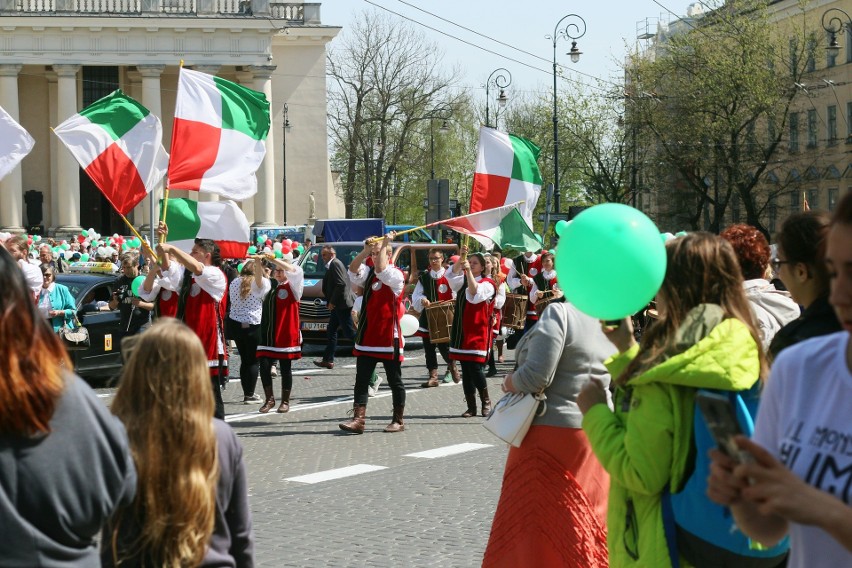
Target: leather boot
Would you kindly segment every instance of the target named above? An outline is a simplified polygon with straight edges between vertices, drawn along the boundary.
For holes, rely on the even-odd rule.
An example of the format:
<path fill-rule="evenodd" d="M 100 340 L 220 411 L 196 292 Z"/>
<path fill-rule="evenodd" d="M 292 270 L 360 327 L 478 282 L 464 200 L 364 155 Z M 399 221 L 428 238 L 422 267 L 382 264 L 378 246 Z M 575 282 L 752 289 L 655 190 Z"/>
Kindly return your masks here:
<path fill-rule="evenodd" d="M 347 432 L 358 434 L 362 434 L 364 431 L 365 425 L 366 405 L 356 403 L 353 407 L 353 417 L 350 421 L 339 424 L 339 428 Z"/>
<path fill-rule="evenodd" d="M 429 369 L 429 377 L 428 381 L 421 384 L 421 388 L 425 388 L 438 387 L 440 383 L 438 376 L 438 369 Z"/>
<path fill-rule="evenodd" d="M 480 399 L 482 403 L 481 411 L 483 417 L 487 417 L 491 410 L 491 403 L 487 387 L 479 390 Z"/>
<path fill-rule="evenodd" d="M 278 413 L 284 413 L 288 412 L 290 408 L 289 401 L 290 397 L 291 389 L 282 389 L 281 393 L 281 403 L 277 410 Z"/>
<path fill-rule="evenodd" d="M 267 413 L 274 407 L 275 403 L 272 385 L 267 386 L 265 385 L 263 386 L 265 397 L 265 401 L 259 410 L 260 413 Z"/>
<path fill-rule="evenodd" d="M 404 431 L 405 428 L 403 420 L 404 406 L 394 406 L 393 411 L 393 415 L 392 422 L 383 430 L 386 432 L 392 433 Z"/>
<path fill-rule="evenodd" d="M 461 380 L 461 377 L 455 361 L 451 360 L 448 365 L 454 383 L 458 384 Z"/>
<path fill-rule="evenodd" d="M 476 393 L 465 393 L 465 397 L 467 405 L 467 409 L 461 416 L 465 418 L 475 417 L 477 414 Z"/>

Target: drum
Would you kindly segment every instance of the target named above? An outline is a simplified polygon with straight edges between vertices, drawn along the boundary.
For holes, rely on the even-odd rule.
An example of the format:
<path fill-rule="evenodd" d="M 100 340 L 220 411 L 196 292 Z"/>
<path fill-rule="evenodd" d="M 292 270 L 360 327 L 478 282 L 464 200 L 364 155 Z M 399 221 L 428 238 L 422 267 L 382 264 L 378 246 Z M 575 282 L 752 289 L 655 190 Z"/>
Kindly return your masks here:
<path fill-rule="evenodd" d="M 455 302 L 451 299 L 446 301 L 430 303 L 425 309 L 430 341 L 437 344 L 449 342 L 454 313 Z"/>
<path fill-rule="evenodd" d="M 543 291 L 543 296 L 535 303 L 535 307 L 537 315 L 541 317 L 543 310 L 552 302 L 557 299 L 553 290 Z"/>
<path fill-rule="evenodd" d="M 523 329 L 525 324 L 528 298 L 525 294 L 507 294 L 503 309 L 503 325 L 508 328 L 513 329 Z"/>

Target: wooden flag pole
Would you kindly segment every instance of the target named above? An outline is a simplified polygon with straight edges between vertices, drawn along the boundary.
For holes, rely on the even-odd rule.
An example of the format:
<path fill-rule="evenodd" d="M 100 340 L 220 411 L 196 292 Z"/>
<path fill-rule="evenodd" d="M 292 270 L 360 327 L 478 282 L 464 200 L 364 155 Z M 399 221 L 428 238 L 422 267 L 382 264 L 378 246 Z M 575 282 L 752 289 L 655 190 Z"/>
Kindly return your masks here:
<path fill-rule="evenodd" d="M 165 224 L 166 222 L 168 208 L 169 196 L 169 188 L 165 186 L 164 191 L 164 196 L 162 212 L 161 219 L 161 223 Z M 166 234 L 161 234 L 159 238 L 159 243 L 163 244 L 165 241 Z"/>
<path fill-rule="evenodd" d="M 144 240 L 140 234 L 132 224 L 128 220 L 125 215 L 119 213 L 120 216 L 135 237 L 140 240 L 141 245 L 146 248 L 149 253 L 152 257 L 157 257 L 153 250 L 148 243 Z"/>

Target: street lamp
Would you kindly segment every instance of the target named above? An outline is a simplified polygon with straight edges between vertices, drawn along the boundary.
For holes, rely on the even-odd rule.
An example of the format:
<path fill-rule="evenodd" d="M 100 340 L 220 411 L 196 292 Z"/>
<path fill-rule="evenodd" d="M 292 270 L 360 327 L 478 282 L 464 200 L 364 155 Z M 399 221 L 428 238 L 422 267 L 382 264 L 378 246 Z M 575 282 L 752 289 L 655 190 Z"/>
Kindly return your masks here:
<path fill-rule="evenodd" d="M 287 225 L 287 186 L 286 163 L 286 145 L 287 133 L 290 131 L 291 127 L 288 116 L 288 105 L 285 103 L 283 107 L 283 117 L 282 122 L 283 132 L 282 173 L 283 179 L 282 177 L 283 198 L 282 202 L 283 212 L 283 224 Z"/>
<path fill-rule="evenodd" d="M 829 43 L 826 49 L 831 53 L 836 55 L 840 51 L 840 46 L 837 38 L 837 34 L 842 32 L 846 28 L 852 27 L 852 17 L 846 12 L 839 8 L 831 8 L 824 12 L 822 16 L 822 26 L 824 30 L 830 34 Z M 849 23 L 844 23 L 843 18 Z"/>
<path fill-rule="evenodd" d="M 559 173 L 558 164 L 559 147 L 558 130 L 557 101 L 557 43 L 560 38 L 570 39 L 572 43 L 569 53 L 572 63 L 577 63 L 583 53 L 578 49 L 576 40 L 584 36 L 586 32 L 586 21 L 577 14 L 569 14 L 560 19 L 556 25 L 552 36 L 544 36 L 552 40 L 553 52 L 552 68 L 553 72 L 553 115 L 552 119 L 553 125 L 554 156 L 553 160 L 554 174 L 553 180 L 555 201 L 555 213 L 560 211 Z M 578 20 L 575 22 L 569 22 L 560 30 L 560 25 L 569 18 Z"/>
<path fill-rule="evenodd" d="M 489 76 L 485 84 L 486 92 L 486 127 L 490 127 L 489 113 L 490 107 L 490 97 L 489 93 L 490 87 L 493 83 L 495 87 L 499 89 L 499 94 L 496 100 L 499 108 L 504 108 L 508 100 L 505 90 L 511 83 L 512 79 L 511 73 L 506 68 L 497 68 Z M 495 128 L 496 126 L 497 118 L 495 115 Z"/>

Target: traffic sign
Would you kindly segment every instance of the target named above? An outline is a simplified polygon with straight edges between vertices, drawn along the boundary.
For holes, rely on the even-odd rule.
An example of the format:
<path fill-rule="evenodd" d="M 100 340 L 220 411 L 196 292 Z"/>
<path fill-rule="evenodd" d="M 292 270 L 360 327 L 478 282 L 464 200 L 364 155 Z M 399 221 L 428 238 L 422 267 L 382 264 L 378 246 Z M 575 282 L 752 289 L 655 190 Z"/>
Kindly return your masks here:
<path fill-rule="evenodd" d="M 565 221 L 569 220 L 569 213 L 550 213 L 550 221 L 556 221 L 565 220 Z M 545 219 L 545 214 L 538 214 L 538 220 L 543 222 Z"/>

